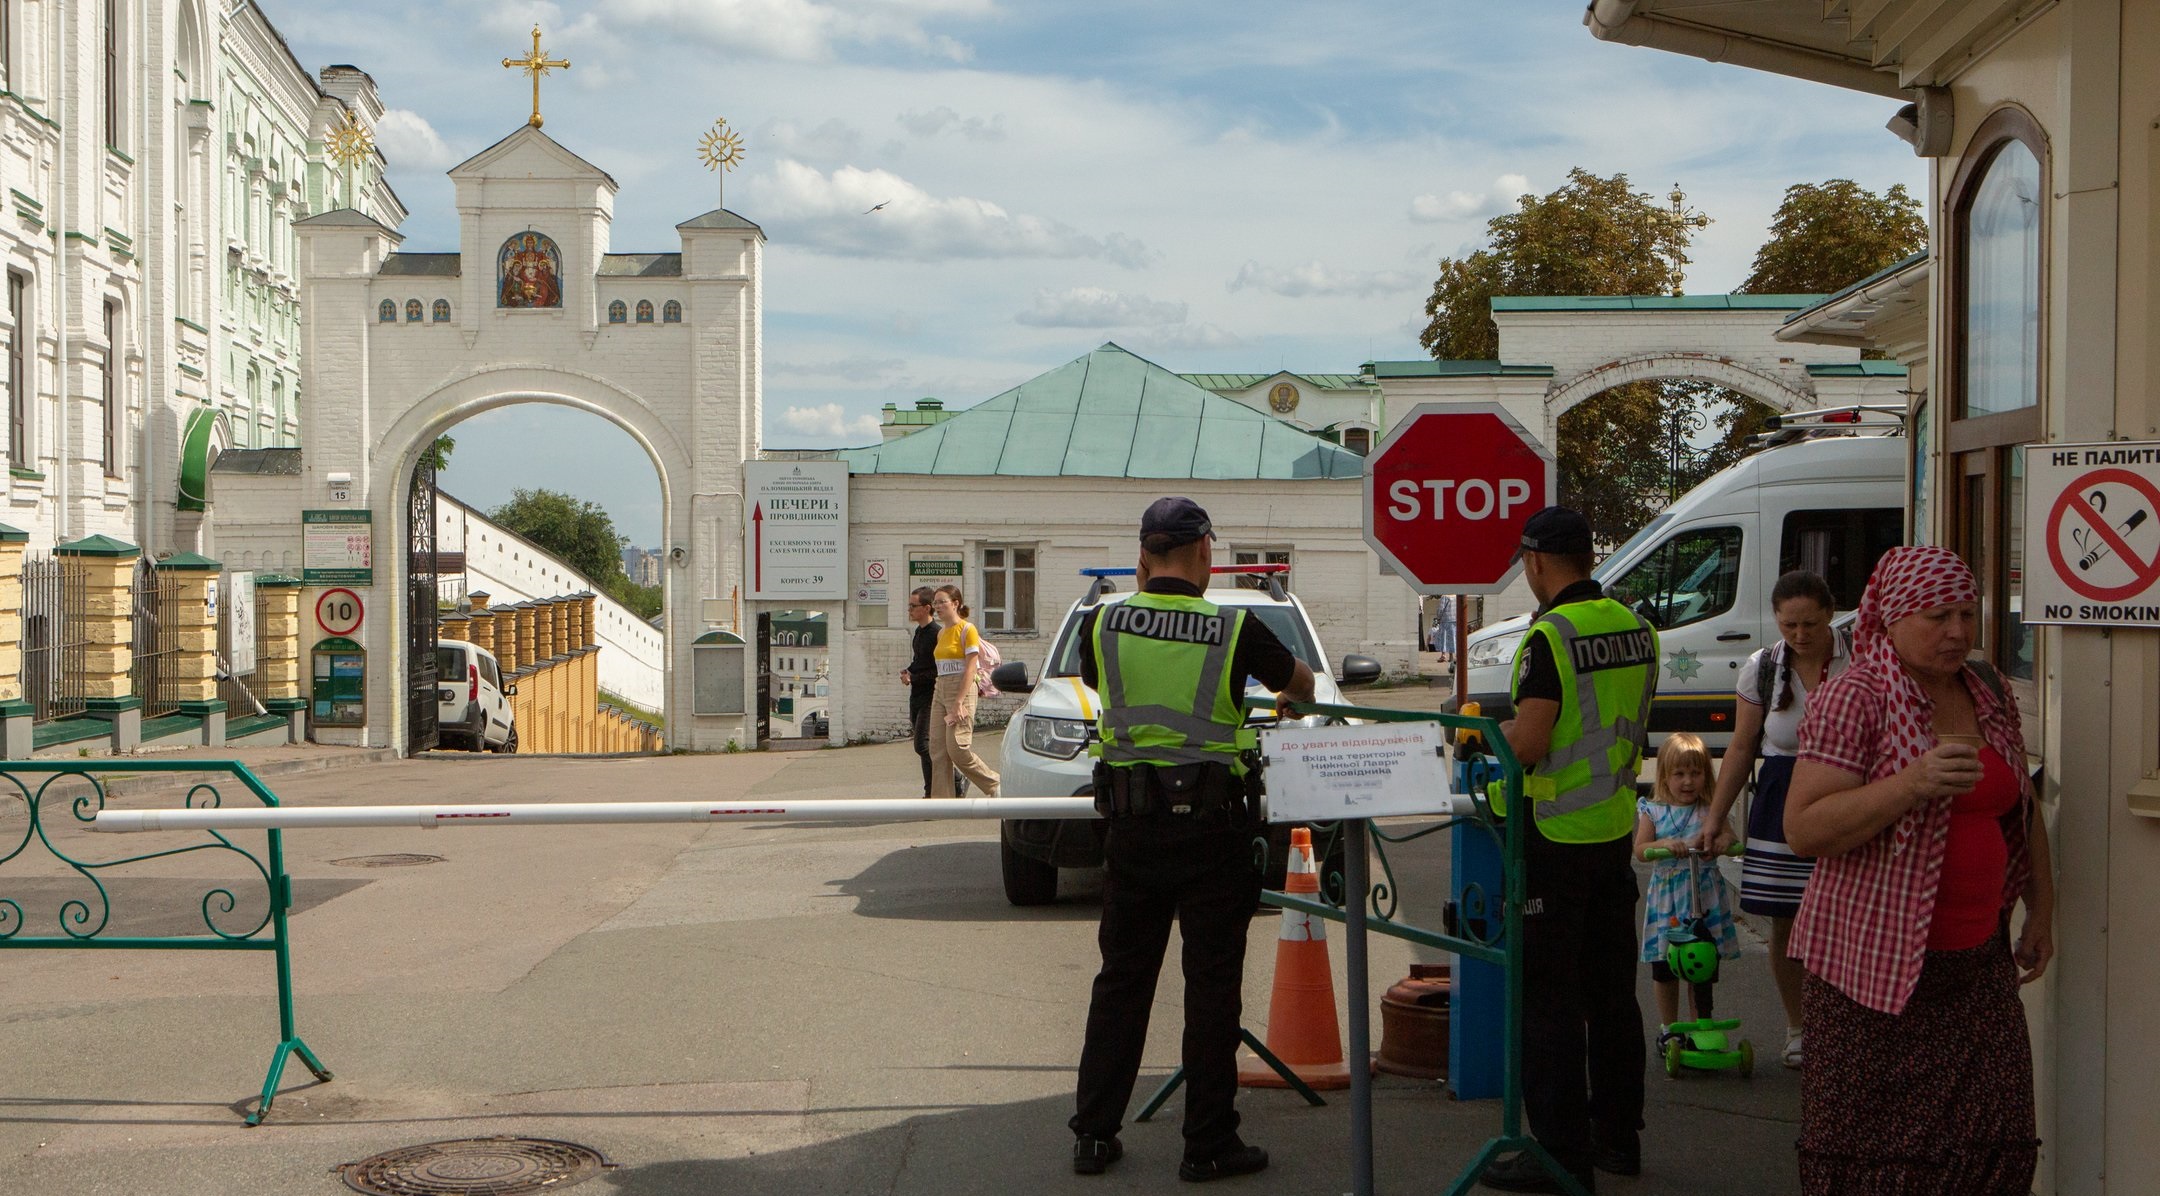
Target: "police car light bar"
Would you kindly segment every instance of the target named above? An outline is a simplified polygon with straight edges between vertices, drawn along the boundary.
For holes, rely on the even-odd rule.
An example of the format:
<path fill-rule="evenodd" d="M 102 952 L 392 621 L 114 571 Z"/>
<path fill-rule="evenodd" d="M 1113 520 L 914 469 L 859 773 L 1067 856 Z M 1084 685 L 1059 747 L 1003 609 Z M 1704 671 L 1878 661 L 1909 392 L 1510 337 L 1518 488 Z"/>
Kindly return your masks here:
<path fill-rule="evenodd" d="M 1285 573 L 1290 570 L 1290 566 L 1283 563 L 1213 566 L 1210 574 L 1251 574 L 1255 575 Z M 1080 575 L 1092 577 L 1128 577 L 1137 575 L 1136 567 L 1096 567 L 1077 570 Z"/>

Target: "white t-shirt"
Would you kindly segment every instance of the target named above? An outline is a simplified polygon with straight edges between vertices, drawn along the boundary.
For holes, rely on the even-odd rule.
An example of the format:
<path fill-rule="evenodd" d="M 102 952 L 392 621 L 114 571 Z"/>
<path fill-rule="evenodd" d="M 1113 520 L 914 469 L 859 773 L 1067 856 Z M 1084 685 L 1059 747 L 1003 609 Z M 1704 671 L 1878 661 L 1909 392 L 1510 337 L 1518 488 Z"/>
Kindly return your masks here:
<path fill-rule="evenodd" d="M 1806 708 L 1807 688 L 1796 670 L 1792 675 L 1793 699 L 1783 711 L 1774 709 L 1778 696 L 1774 685 L 1770 697 L 1770 706 L 1764 709 L 1760 755 L 1767 757 L 1797 756 L 1798 732 Z M 1756 705 L 1763 668 L 1778 669 L 1777 661 L 1790 649 L 1781 639 L 1777 644 L 1754 653 L 1743 664 L 1735 680 L 1739 699 Z M 1825 671 L 1825 680 L 1843 671 L 1851 661 L 1845 635 L 1838 634 L 1833 636 L 1833 650 Z"/>

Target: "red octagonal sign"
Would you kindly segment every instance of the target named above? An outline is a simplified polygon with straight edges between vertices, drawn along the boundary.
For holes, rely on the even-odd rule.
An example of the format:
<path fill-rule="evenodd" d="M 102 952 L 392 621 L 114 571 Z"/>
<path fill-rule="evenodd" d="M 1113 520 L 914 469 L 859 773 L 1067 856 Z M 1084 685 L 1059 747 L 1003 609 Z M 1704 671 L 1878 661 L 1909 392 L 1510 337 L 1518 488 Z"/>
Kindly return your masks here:
<path fill-rule="evenodd" d="M 1364 472 L 1365 538 L 1373 550 L 1421 593 L 1493 593 L 1504 589 L 1521 570 L 1517 554 L 1523 526 L 1531 514 L 1557 501 L 1556 463 L 1552 452 L 1498 403 L 1421 403 L 1401 421 L 1367 460 Z"/>

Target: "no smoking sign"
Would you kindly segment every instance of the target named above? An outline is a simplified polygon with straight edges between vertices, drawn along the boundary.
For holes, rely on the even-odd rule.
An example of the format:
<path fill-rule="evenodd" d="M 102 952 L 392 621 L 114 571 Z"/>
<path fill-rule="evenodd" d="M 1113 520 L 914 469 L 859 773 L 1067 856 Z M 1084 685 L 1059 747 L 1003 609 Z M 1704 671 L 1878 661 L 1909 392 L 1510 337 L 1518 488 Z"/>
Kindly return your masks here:
<path fill-rule="evenodd" d="M 2160 444 L 2118 443 L 2036 446 L 2027 450 L 2025 586 L 2022 616 L 2025 623 L 2107 626 L 2160 626 Z"/>

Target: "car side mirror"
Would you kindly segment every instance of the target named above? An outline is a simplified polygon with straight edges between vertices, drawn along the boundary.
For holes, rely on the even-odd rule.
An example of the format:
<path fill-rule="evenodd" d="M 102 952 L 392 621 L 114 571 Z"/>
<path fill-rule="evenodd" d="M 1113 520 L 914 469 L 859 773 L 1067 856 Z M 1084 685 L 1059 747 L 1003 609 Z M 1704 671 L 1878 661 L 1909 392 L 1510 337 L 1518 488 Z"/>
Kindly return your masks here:
<path fill-rule="evenodd" d="M 1025 662 L 1015 661 L 1002 664 L 991 672 L 991 683 L 1001 691 L 1016 693 L 1029 693 L 1035 687 L 1035 683 L 1029 676 Z"/>
<path fill-rule="evenodd" d="M 504 686 L 501 691 L 505 697 L 514 696 L 517 692 L 517 686 L 513 685 Z"/>
<path fill-rule="evenodd" d="M 1344 657 L 1339 678 L 1339 685 L 1358 685 L 1369 684 L 1380 679 L 1383 671 L 1380 663 L 1371 657 L 1355 654 L 1351 654 Z"/>

